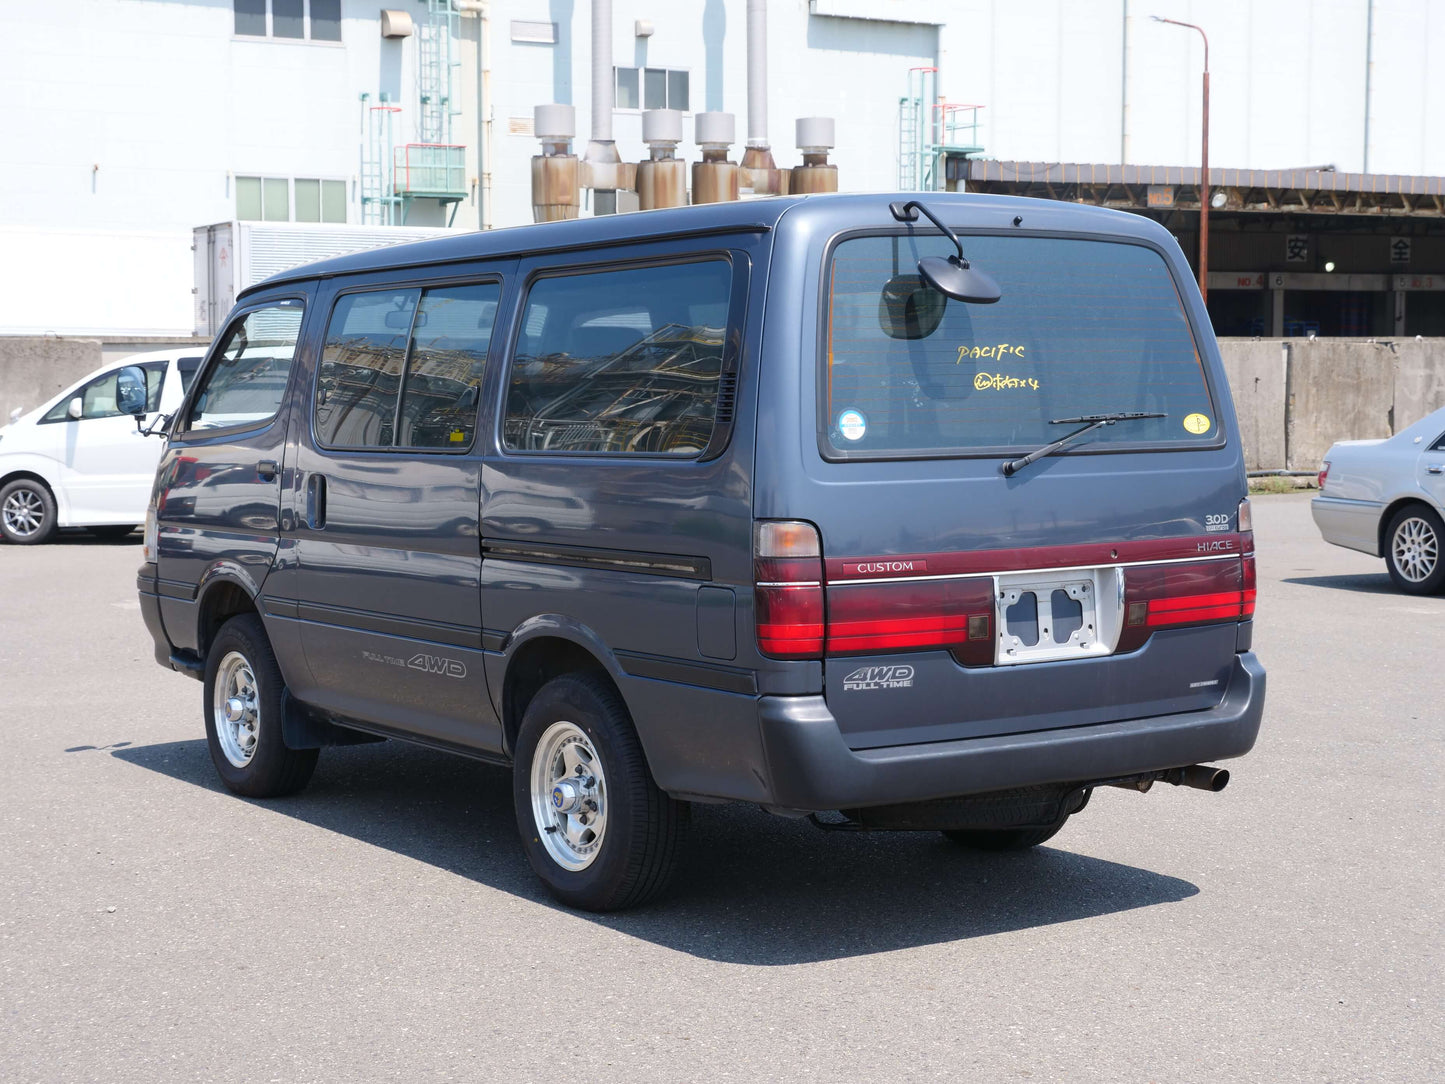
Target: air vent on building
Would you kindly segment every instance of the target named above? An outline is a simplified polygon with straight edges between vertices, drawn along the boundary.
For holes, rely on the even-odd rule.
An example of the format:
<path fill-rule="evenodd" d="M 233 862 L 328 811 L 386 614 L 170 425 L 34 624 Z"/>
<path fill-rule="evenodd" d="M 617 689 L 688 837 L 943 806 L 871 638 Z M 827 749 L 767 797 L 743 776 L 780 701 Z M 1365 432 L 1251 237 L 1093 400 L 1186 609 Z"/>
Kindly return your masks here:
<path fill-rule="evenodd" d="M 534 133 L 534 118 L 529 116 L 510 116 L 508 120 L 508 135 L 532 137 Z"/>
<path fill-rule="evenodd" d="M 511 25 L 511 38 L 513 42 L 547 44 L 555 44 L 557 40 L 557 24 L 552 22 L 512 20 Z"/>
<path fill-rule="evenodd" d="M 405 11 L 382 9 L 380 25 L 382 38 L 392 39 L 405 38 L 413 34 L 413 22 L 410 14 Z"/>

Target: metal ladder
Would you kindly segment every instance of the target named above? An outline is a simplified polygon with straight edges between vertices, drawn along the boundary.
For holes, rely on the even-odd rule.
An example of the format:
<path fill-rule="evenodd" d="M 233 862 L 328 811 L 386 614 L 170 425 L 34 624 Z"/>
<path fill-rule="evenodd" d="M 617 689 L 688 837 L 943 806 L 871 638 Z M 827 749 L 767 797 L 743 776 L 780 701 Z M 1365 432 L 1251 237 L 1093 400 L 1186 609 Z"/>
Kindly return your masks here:
<path fill-rule="evenodd" d="M 460 34 L 460 15 L 450 0 L 428 0 L 426 21 L 418 27 L 418 88 L 420 111 L 418 138 L 421 143 L 450 144 L 452 118 L 460 113 L 456 91 L 459 84 L 461 62 L 458 57 L 457 40 Z"/>
<path fill-rule="evenodd" d="M 371 104 L 369 94 L 360 95 L 363 113 L 360 173 L 362 223 L 374 225 L 397 225 L 397 210 L 401 199 L 395 194 L 393 155 L 393 118 L 401 109 L 384 99 L 378 104 Z"/>
<path fill-rule="evenodd" d="M 925 191 L 935 189 L 935 157 L 932 147 L 937 141 L 932 130 L 935 123 L 937 96 L 937 67 L 915 67 L 908 71 L 908 94 L 899 99 L 899 189 L 905 191 Z"/>

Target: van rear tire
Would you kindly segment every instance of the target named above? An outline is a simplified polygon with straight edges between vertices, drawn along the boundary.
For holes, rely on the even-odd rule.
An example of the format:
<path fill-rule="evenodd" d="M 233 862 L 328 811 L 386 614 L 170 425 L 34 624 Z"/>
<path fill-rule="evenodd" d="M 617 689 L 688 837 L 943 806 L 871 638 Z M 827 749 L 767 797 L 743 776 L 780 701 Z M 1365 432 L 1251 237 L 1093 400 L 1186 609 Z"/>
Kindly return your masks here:
<path fill-rule="evenodd" d="M 291 750 L 284 743 L 282 731 L 284 680 L 260 619 L 256 614 L 242 614 L 229 619 L 216 635 L 207 656 L 204 674 L 204 710 L 207 741 L 212 760 L 225 786 L 235 794 L 253 798 L 274 798 L 295 793 L 307 785 L 316 767 L 319 749 Z"/>
<path fill-rule="evenodd" d="M 672 876 L 690 808 L 661 791 L 653 779 L 627 709 L 611 684 L 599 676 L 579 674 L 552 679 L 536 694 L 526 709 L 517 739 L 514 774 L 514 803 L 518 826 L 529 863 L 552 895 L 565 905 L 593 912 L 613 911 L 644 904 L 664 891 Z"/>
<path fill-rule="evenodd" d="M 1004 829 L 965 829 L 943 830 L 941 834 L 954 843 L 976 850 L 992 852 L 1013 852 L 1026 850 L 1044 843 L 1057 834 L 1068 820 L 1067 816 L 1058 823 L 1049 827 L 1012 828 Z"/>

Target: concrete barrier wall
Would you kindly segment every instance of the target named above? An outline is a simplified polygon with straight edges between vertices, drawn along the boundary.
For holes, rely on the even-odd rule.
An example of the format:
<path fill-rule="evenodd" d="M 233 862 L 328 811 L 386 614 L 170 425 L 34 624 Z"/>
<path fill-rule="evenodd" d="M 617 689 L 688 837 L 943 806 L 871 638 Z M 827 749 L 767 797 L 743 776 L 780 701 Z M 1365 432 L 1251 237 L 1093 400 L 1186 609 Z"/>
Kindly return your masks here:
<path fill-rule="evenodd" d="M 1221 349 L 1245 450 L 1247 468 L 1251 470 L 1279 468 L 1285 463 L 1286 380 L 1287 362 L 1286 352 L 1278 340 L 1221 340 Z"/>
<path fill-rule="evenodd" d="M 119 364 L 127 356 L 174 348 L 189 348 L 198 356 L 205 354 L 210 340 L 196 337 L 109 337 L 105 338 L 0 336 L 0 425 L 8 423 L 10 412 L 17 407 L 29 411 L 103 365 Z"/>
<path fill-rule="evenodd" d="M 1377 341 L 1354 339 L 1220 339 L 1220 347 L 1243 438 L 1248 469 L 1316 470 L 1329 446 L 1337 440 L 1387 437 L 1445 405 L 1445 339 Z"/>
<path fill-rule="evenodd" d="M 0 425 L 7 424 L 12 410 L 19 407 L 28 412 L 102 364 L 102 345 L 100 339 L 52 337 L 8 337 L 0 337 Z"/>

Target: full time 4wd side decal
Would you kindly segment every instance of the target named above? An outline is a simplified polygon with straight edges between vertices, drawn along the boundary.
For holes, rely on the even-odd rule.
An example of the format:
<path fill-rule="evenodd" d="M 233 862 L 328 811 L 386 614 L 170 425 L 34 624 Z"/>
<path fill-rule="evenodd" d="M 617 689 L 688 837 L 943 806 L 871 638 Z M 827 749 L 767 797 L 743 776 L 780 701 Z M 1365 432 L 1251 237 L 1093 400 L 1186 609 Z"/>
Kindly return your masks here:
<path fill-rule="evenodd" d="M 908 665 L 880 665 L 859 667 L 844 678 L 843 687 L 845 691 L 866 691 L 886 689 L 908 688 L 912 686 L 915 672 L 913 667 Z"/>
<path fill-rule="evenodd" d="M 443 676 L 460 679 L 466 677 L 467 669 L 464 663 L 458 660 L 422 653 L 416 654 L 407 659 L 363 649 L 360 656 L 369 662 L 391 666 L 408 668 L 434 676 Z"/>

